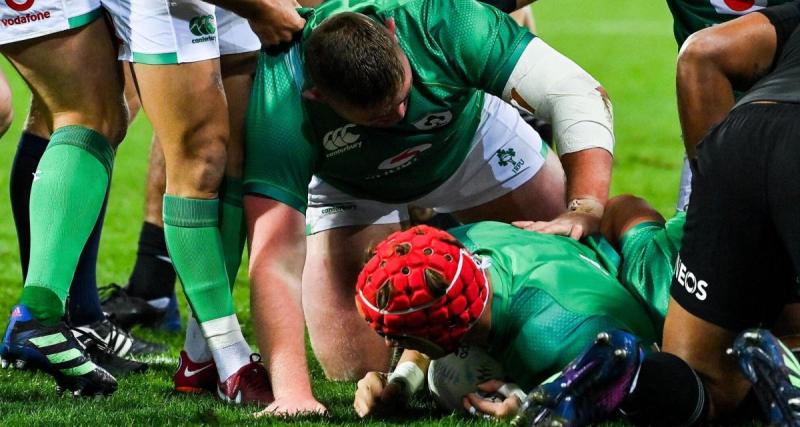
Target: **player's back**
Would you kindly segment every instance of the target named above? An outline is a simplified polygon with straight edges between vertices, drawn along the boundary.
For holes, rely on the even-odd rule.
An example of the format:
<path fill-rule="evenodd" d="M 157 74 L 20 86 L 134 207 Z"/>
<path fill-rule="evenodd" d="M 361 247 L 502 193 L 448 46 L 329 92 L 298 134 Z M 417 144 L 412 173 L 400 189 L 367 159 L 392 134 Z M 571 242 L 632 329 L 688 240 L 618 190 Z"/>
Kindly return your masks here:
<path fill-rule="evenodd" d="M 584 244 L 565 237 L 541 234 L 518 229 L 510 225 L 494 222 L 482 222 L 448 230 L 483 262 L 489 263 L 488 272 L 493 288 L 492 325 L 489 351 L 511 370 L 513 378 L 524 386 L 533 386 L 562 368 L 601 330 L 622 328 L 635 333 L 647 344 L 657 339 L 656 330 L 646 308 L 617 280 L 616 269 L 611 260 L 615 253 L 604 254 Z"/>

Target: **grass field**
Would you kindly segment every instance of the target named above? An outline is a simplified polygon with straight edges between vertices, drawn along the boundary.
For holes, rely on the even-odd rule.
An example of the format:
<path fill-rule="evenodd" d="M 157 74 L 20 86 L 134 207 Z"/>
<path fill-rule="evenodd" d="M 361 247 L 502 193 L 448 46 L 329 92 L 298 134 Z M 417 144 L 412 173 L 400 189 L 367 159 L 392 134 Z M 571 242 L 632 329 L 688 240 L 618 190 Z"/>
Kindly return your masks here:
<path fill-rule="evenodd" d="M 682 153 L 674 95 L 674 66 L 676 49 L 671 30 L 671 21 L 665 2 L 620 0 L 591 1 L 581 0 L 541 0 L 534 9 L 540 36 L 590 71 L 608 89 L 614 103 L 617 140 L 613 193 L 633 193 L 647 197 L 665 216 L 671 214 L 675 201 Z M 171 378 L 182 336 L 155 335 L 141 330 L 141 336 L 168 340 L 172 350 L 166 357 L 155 359 L 148 375 L 121 379 L 119 391 L 110 398 L 94 401 L 56 397 L 50 376 L 0 370 L 0 423 L 18 425 L 84 425 L 91 424 L 144 425 L 217 423 L 223 424 L 278 423 L 275 419 L 253 420 L 250 410 L 221 404 L 212 398 L 175 396 L 171 391 Z M 143 212 L 143 191 L 151 127 L 141 115 L 129 130 L 127 138 L 118 153 L 98 266 L 98 283 L 125 282 L 132 266 Z M 21 285 L 16 238 L 9 203 L 0 203 L 0 313 L 7 313 L 18 297 Z M 334 424 L 351 424 L 360 422 L 350 407 L 355 384 L 327 382 L 310 354 L 316 396 L 330 409 L 331 416 L 324 421 Z M 0 63 L 12 83 L 16 116 L 13 127 L 0 141 L 0 170 L 9 171 L 29 99 L 28 90 L 6 62 Z M 465 423 L 463 419 L 454 416 L 442 417 L 420 401 L 404 417 L 370 424 L 395 425 L 416 424 L 455 425 Z M 247 335 L 251 336 L 247 283 L 240 273 L 235 296 L 239 316 Z M 8 174 L 0 175 L 0 200 L 8 200 Z M 298 424 L 318 423 L 319 417 L 294 421 Z"/>

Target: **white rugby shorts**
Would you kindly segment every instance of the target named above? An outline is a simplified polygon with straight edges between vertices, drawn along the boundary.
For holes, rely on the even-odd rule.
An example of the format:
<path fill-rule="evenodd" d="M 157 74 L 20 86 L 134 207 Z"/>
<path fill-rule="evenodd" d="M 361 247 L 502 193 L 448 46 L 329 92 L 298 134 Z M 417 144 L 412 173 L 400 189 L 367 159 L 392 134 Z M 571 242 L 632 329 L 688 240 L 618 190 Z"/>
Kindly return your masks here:
<path fill-rule="evenodd" d="M 486 94 L 480 122 L 472 142 L 472 148 L 461 166 L 441 185 L 423 197 L 405 204 L 389 204 L 367 199 L 360 199 L 343 192 L 315 176 L 309 185 L 308 207 L 306 213 L 307 233 L 312 234 L 337 227 L 397 223 L 409 220 L 408 205 L 434 209 L 442 213 L 454 212 L 478 206 L 496 199 L 521 186 L 536 175 L 544 164 L 548 149 L 536 131 L 525 122 L 515 108 L 496 97 Z"/>
<path fill-rule="evenodd" d="M 122 42 L 118 59 L 145 64 L 175 64 L 200 61 L 218 58 L 222 55 L 256 51 L 262 46 L 245 19 L 229 11 L 199 0 L 102 0 L 103 5 L 111 15 L 117 35 Z"/>
<path fill-rule="evenodd" d="M 0 45 L 41 37 L 86 25 L 101 16 L 100 0 L 0 0 Z"/>

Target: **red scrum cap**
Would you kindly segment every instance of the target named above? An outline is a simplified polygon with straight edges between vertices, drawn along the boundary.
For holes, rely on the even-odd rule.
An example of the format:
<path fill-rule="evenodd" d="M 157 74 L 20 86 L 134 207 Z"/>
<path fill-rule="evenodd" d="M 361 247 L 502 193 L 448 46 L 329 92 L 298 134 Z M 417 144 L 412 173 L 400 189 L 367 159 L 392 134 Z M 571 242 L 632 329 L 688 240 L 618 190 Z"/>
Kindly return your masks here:
<path fill-rule="evenodd" d="M 359 312 L 375 331 L 383 336 L 421 338 L 439 346 L 447 353 L 455 351 L 464 335 L 476 322 L 486 307 L 489 290 L 485 274 L 476 264 L 469 252 L 449 233 L 432 227 L 421 225 L 407 230 L 393 233 L 376 247 L 375 253 L 359 274 L 356 286 L 356 302 Z"/>

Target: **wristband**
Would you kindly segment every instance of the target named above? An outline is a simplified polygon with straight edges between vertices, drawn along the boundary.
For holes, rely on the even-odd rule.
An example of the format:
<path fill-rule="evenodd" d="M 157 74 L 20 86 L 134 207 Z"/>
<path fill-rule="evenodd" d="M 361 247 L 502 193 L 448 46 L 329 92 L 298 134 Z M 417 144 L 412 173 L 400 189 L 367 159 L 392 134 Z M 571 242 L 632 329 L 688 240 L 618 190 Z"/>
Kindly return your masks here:
<path fill-rule="evenodd" d="M 422 370 L 413 362 L 409 361 L 406 361 L 399 364 L 392 373 L 388 376 L 388 383 L 400 383 L 404 384 L 409 396 L 413 394 L 420 389 L 424 382 L 425 376 Z"/>
<path fill-rule="evenodd" d="M 498 389 L 498 393 L 506 397 L 513 396 L 517 397 L 521 403 L 525 401 L 526 394 L 517 384 L 513 383 L 506 383 Z"/>

